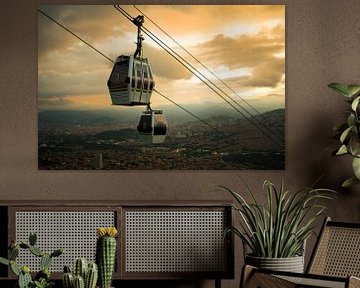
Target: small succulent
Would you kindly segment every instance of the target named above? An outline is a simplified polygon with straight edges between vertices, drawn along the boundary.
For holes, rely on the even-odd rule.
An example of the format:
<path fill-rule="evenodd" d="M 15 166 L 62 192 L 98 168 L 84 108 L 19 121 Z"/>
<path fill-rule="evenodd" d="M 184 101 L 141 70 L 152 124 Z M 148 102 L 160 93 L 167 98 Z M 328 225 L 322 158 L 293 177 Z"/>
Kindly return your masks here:
<path fill-rule="evenodd" d="M 8 259 L 0 257 L 0 263 L 9 266 L 12 271 L 18 278 L 18 284 L 19 288 L 48 288 L 53 286 L 53 282 L 50 279 L 50 272 L 49 270 L 53 257 L 57 257 L 63 254 L 63 249 L 58 249 L 50 254 L 43 252 L 40 248 L 36 246 L 37 238 L 36 233 L 30 233 L 29 238 L 29 243 L 19 242 L 21 243 L 12 242 L 9 248 L 8 255 Z M 16 260 L 19 255 L 19 249 L 23 249 L 27 250 L 34 255 L 41 258 L 40 263 L 41 269 L 35 276 L 34 281 L 31 276 L 29 267 L 25 265 L 20 267 L 16 262 Z"/>
<path fill-rule="evenodd" d="M 54 282 L 50 282 L 44 278 L 42 278 L 37 281 L 35 280 L 33 283 L 33 288 L 50 288 L 54 286 Z"/>

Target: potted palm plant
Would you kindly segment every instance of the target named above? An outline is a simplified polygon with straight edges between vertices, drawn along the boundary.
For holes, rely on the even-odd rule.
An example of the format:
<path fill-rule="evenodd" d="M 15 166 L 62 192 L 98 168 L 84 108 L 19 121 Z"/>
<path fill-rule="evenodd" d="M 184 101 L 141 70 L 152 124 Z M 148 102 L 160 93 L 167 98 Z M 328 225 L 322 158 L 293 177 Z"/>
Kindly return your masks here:
<path fill-rule="evenodd" d="M 304 268 L 304 252 L 305 242 L 314 232 L 316 226 L 316 221 L 325 211 L 326 207 L 317 203 L 323 199 L 331 199 L 334 191 L 327 189 L 322 189 L 306 188 L 294 193 L 285 190 L 283 184 L 279 189 L 267 179 L 264 183 L 264 188 L 267 194 L 267 202 L 265 206 L 260 204 L 256 199 L 250 188 L 244 183 L 246 192 L 252 201 L 246 201 L 245 198 L 238 193 L 224 186 L 219 186 L 228 192 L 234 197 L 235 201 L 233 207 L 240 217 L 239 227 L 232 226 L 226 229 L 226 233 L 231 232 L 240 237 L 245 248 L 244 251 L 245 263 L 256 267 L 274 270 L 283 271 L 298 272 L 302 273 Z"/>

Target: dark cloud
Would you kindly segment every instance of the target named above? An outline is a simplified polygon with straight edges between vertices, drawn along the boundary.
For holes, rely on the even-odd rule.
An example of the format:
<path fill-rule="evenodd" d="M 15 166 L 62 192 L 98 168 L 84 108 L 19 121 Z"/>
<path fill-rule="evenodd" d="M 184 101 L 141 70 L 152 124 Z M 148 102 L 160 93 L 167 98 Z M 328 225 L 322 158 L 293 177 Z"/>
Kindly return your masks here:
<path fill-rule="evenodd" d="M 243 76 L 238 78 L 239 83 L 243 86 L 256 87 L 275 87 L 280 82 L 285 71 L 285 62 L 284 58 L 279 58 L 279 54 L 284 53 L 285 44 L 284 39 L 284 27 L 278 26 L 270 30 L 262 31 L 256 34 L 244 34 L 237 37 L 228 37 L 221 34 L 209 41 L 196 46 L 197 51 L 201 56 L 202 61 L 212 66 L 222 65 L 230 69 L 247 68 L 250 72 L 250 76 Z"/>
<path fill-rule="evenodd" d="M 224 65 L 231 69 L 248 67 L 252 68 L 264 62 L 275 58 L 274 54 L 283 52 L 285 47 L 284 36 L 284 29 L 280 27 L 276 27 L 270 31 L 263 31 L 257 34 L 243 34 L 236 37 L 229 37 L 222 34 L 217 35 L 210 41 L 200 44 L 195 47 L 201 54 L 201 58 L 208 63 L 211 63 L 217 65 Z"/>
<path fill-rule="evenodd" d="M 77 35 L 90 43 L 95 43 L 111 37 L 116 38 L 122 37 L 128 30 L 135 29 L 132 24 L 119 13 L 115 9 L 112 5 L 43 5 L 38 8 L 44 12 Z M 40 57 L 47 53 L 51 52 L 55 50 L 62 51 L 80 42 L 80 41 L 56 24 L 40 13 L 38 14 L 38 44 Z"/>
<path fill-rule="evenodd" d="M 229 85 L 234 88 L 247 88 L 270 87 L 275 88 L 278 84 L 282 82 L 285 69 L 285 60 L 281 58 L 277 58 L 272 61 L 262 63 L 254 67 L 249 75 L 242 76 L 236 77 L 231 77 L 223 80 Z"/>
<path fill-rule="evenodd" d="M 156 48 L 152 46 L 148 45 L 144 45 L 144 57 L 148 58 L 151 64 L 152 69 L 155 76 L 157 76 L 173 80 L 182 79 L 190 79 L 192 74 L 187 70 L 178 62 L 165 51 L 160 48 Z"/>
<path fill-rule="evenodd" d="M 283 75 L 285 71 L 285 60 L 282 58 L 276 58 L 271 60 L 273 61 L 264 62 L 258 65 L 253 69 L 252 74 L 248 79 L 243 82 L 243 86 L 256 87 L 276 87 L 279 82 L 281 82 Z"/>

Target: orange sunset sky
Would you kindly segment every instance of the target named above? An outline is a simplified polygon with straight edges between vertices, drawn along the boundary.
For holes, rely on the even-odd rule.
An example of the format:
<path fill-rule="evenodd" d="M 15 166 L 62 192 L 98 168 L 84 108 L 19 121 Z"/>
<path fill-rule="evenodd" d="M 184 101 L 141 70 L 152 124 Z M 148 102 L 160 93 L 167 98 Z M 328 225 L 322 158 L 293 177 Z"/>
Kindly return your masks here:
<path fill-rule="evenodd" d="M 240 96 L 253 103 L 261 103 L 270 109 L 284 108 L 285 104 L 285 5 L 138 5 L 137 7 L 171 35 L 212 71 L 231 86 Z M 106 84 L 113 65 L 107 60 L 51 21 L 39 13 L 38 18 L 38 103 L 39 111 L 54 109 L 80 109 L 84 110 L 103 109 L 113 109 Z M 136 27 L 111 5 L 44 5 L 39 8 L 114 60 L 121 54 L 129 55 L 135 52 Z M 200 104 L 216 105 L 223 101 L 195 77 L 181 66 L 149 38 L 144 35 L 143 54 L 151 63 L 157 89 L 181 105 Z M 145 26 L 182 55 L 211 79 L 216 80 L 187 56 L 149 21 L 145 20 Z M 152 99 L 152 108 L 162 109 L 171 103 L 154 93 Z M 132 6 L 121 6 L 134 17 L 140 13 Z M 235 100 L 239 96 L 229 93 Z"/>

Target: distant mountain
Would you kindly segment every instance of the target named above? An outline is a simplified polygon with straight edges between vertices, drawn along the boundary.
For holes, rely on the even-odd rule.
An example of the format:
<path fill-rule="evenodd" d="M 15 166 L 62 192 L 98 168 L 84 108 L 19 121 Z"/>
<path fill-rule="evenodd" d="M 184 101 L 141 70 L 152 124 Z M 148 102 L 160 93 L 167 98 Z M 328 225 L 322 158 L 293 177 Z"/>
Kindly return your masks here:
<path fill-rule="evenodd" d="M 81 125 L 79 126 L 108 125 L 119 125 L 133 127 L 137 125 L 144 107 L 114 107 L 114 106 L 106 110 L 90 110 L 86 111 L 78 110 L 54 110 L 40 111 L 38 114 L 38 119 L 39 127 L 49 126 L 59 128 L 63 127 Z M 215 121 L 228 121 L 228 118 L 243 119 L 243 116 L 230 107 L 223 104 L 215 105 L 201 105 L 199 104 L 195 105 L 182 106 L 203 120 L 208 119 L 212 119 Z M 163 111 L 169 123 L 169 126 L 175 126 L 190 122 L 198 122 L 198 120 L 186 112 L 176 107 L 170 106 L 166 106 Z M 264 113 L 265 117 L 270 113 L 283 113 L 284 109 L 277 109 L 278 112 L 268 112 Z"/>
<path fill-rule="evenodd" d="M 251 151 L 272 150 L 285 150 L 285 109 L 278 109 L 259 114 L 253 117 L 233 117 L 229 115 L 218 115 L 203 119 L 215 129 L 213 129 L 199 121 L 194 121 L 172 127 L 172 130 L 181 131 L 186 134 L 186 131 L 202 131 L 206 130 L 210 136 L 209 141 L 214 141 L 218 143 L 217 147 L 220 151 L 232 153 L 241 147 L 241 150 Z M 194 134 L 190 132 L 186 135 Z"/>
<path fill-rule="evenodd" d="M 59 126 L 76 125 L 82 125 L 84 126 L 102 124 L 111 124 L 121 122 L 126 122 L 133 119 L 134 121 L 135 117 L 131 117 L 131 113 L 117 113 L 114 111 L 92 111 L 70 110 L 50 110 L 48 111 L 39 112 L 38 116 L 38 120 L 39 124 L 43 124 Z"/>

